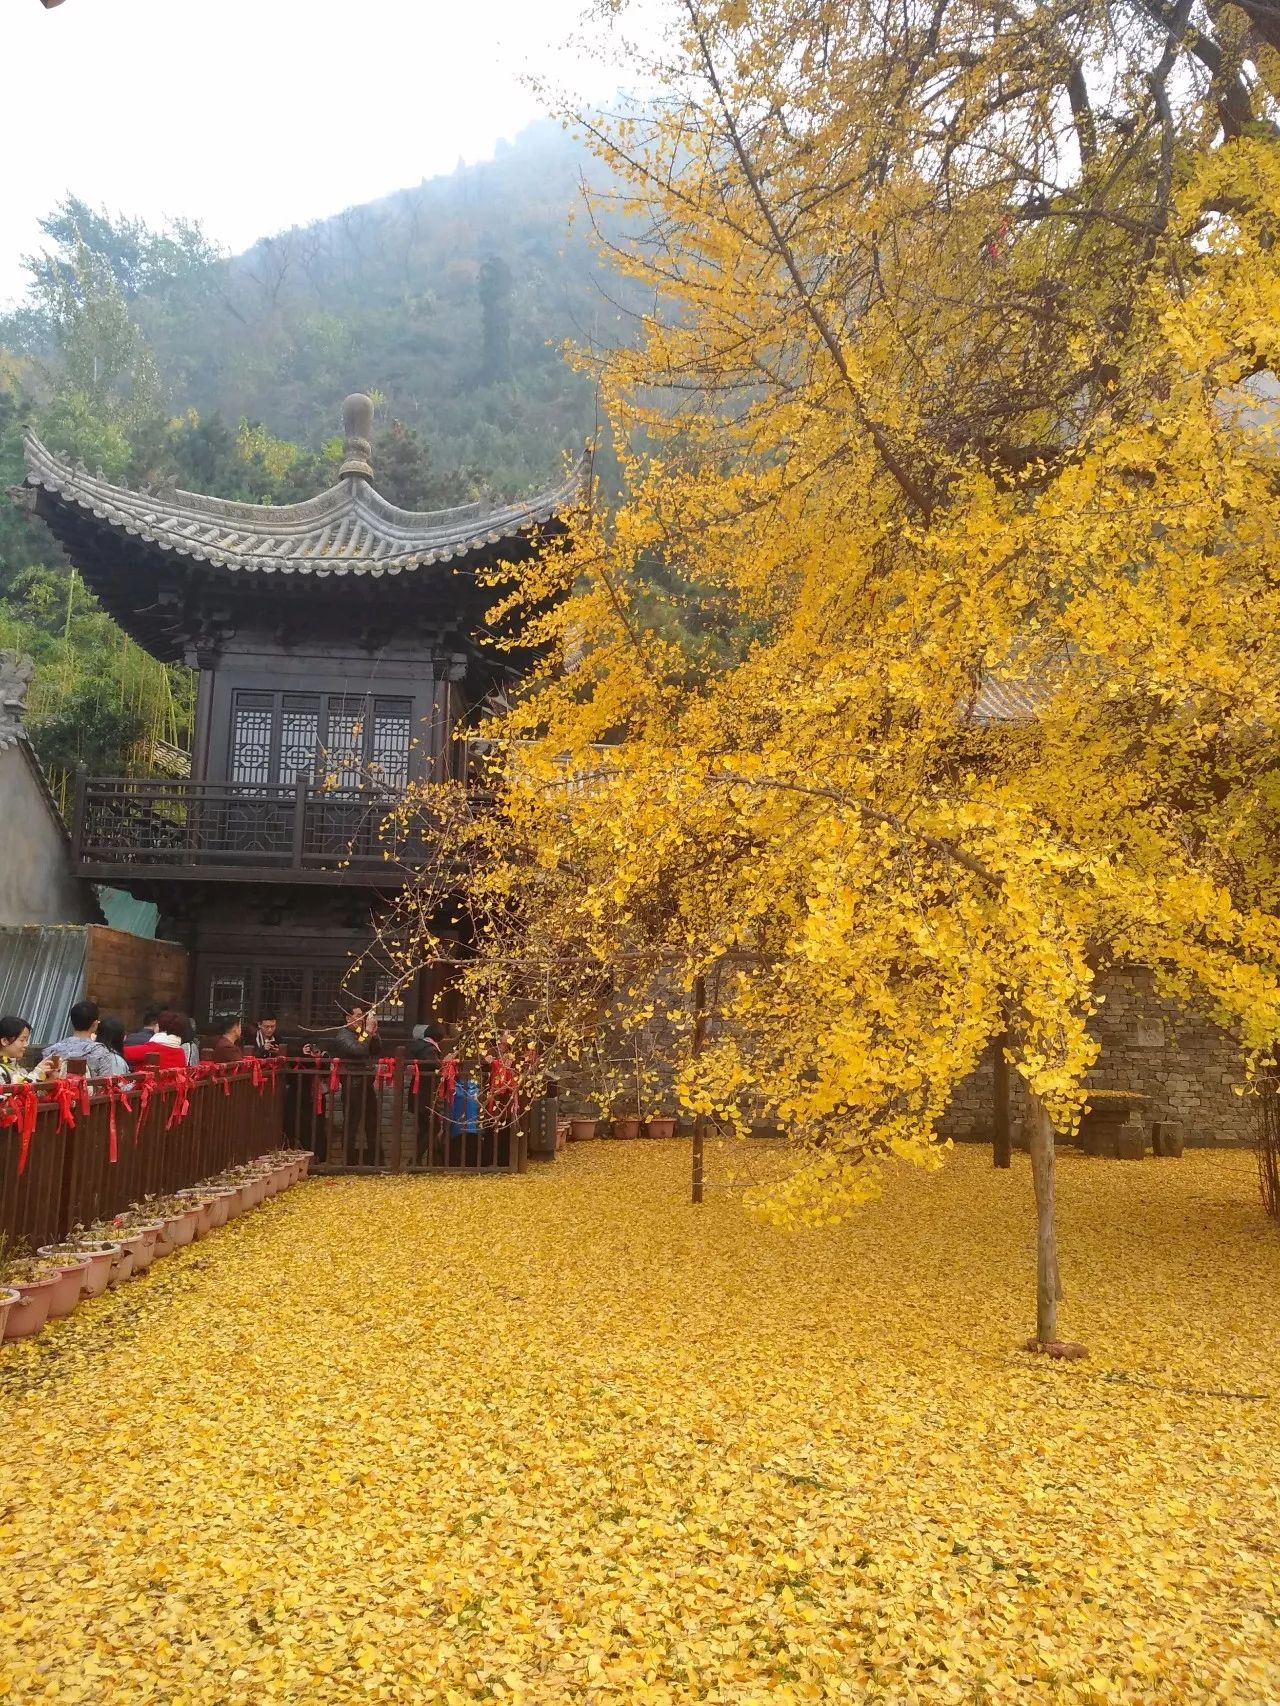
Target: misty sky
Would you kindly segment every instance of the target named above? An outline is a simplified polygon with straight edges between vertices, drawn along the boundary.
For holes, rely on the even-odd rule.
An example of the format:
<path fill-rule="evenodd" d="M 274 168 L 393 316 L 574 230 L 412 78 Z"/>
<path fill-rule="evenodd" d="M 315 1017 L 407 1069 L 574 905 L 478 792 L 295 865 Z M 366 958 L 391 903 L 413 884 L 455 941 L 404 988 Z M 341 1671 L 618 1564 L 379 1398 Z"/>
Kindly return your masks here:
<path fill-rule="evenodd" d="M 616 57 L 584 58 L 566 47 L 586 0 L 69 0 L 47 12 L 38 0 L 3 0 L 0 45 L 10 162 L 0 214 L 0 306 L 23 291 L 20 257 L 39 245 L 38 220 L 70 190 L 92 204 L 157 222 L 169 214 L 199 218 L 212 238 L 235 251 L 273 231 L 331 213 L 491 154 L 495 143 L 542 114 L 537 97 L 521 83 L 522 72 L 543 75 L 589 98 L 602 98 L 626 79 Z"/>

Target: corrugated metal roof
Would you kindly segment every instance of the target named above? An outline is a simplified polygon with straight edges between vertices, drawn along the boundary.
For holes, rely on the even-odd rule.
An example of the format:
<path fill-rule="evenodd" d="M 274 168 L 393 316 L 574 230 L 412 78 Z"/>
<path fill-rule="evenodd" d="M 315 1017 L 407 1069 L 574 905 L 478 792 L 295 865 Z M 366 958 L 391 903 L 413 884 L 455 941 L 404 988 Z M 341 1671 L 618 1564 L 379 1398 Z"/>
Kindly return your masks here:
<path fill-rule="evenodd" d="M 22 1016 L 31 1023 L 33 1043 L 43 1045 L 66 1034 L 69 1008 L 83 995 L 88 933 L 83 925 L 0 926 L 0 1014 Z"/>

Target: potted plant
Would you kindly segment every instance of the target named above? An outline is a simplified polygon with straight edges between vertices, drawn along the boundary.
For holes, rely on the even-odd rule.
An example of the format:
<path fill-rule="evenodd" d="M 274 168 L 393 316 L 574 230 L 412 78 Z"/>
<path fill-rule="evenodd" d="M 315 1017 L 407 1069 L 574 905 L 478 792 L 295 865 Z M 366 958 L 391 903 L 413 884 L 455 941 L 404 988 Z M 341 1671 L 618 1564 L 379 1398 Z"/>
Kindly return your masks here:
<path fill-rule="evenodd" d="M 147 1196 L 139 1203 L 132 1204 L 128 1213 L 139 1216 L 144 1223 L 157 1225 L 159 1229 L 154 1248 L 154 1256 L 158 1258 L 172 1253 L 175 1249 L 191 1242 L 195 1235 L 199 1212 L 189 1201 L 174 1195 L 164 1196 Z"/>
<path fill-rule="evenodd" d="M 569 1119 L 569 1140 L 579 1142 L 593 1140 L 598 1134 L 598 1118 L 594 1116 L 576 1116 Z"/>
<path fill-rule="evenodd" d="M 52 1267 L 56 1267 L 61 1277 L 50 1298 L 47 1313 L 48 1320 L 64 1318 L 73 1312 L 84 1292 L 84 1281 L 92 1257 L 86 1252 L 55 1246 L 41 1248 L 38 1252 L 39 1259 Z"/>
<path fill-rule="evenodd" d="M 675 1134 L 676 1120 L 670 1117 L 651 1117 L 646 1122 L 646 1132 L 648 1137 L 652 1139 L 670 1139 Z"/>
<path fill-rule="evenodd" d="M 47 1247 L 57 1255 L 50 1258 L 59 1260 L 80 1255 L 88 1256 L 89 1260 L 83 1279 L 83 1294 L 86 1298 L 98 1296 L 110 1286 L 117 1284 L 132 1272 L 132 1258 L 117 1241 L 95 1236 L 81 1227 L 75 1227 L 71 1235 L 60 1245 Z"/>
<path fill-rule="evenodd" d="M 0 1287 L 0 1342 L 6 1337 L 5 1328 L 10 1311 L 13 1305 L 21 1301 L 20 1293 L 14 1288 L 6 1285 Z"/>
<path fill-rule="evenodd" d="M 0 1250 L 0 1295 L 3 1299 L 3 1335 L 6 1340 L 31 1337 L 39 1333 L 45 1325 L 56 1288 L 62 1283 L 63 1277 L 58 1267 L 26 1252 L 4 1245 Z"/>
<path fill-rule="evenodd" d="M 114 1218 L 110 1224 L 110 1233 L 129 1248 L 133 1257 L 133 1271 L 135 1275 L 147 1271 L 156 1257 L 169 1252 L 170 1246 L 166 1243 L 162 1249 L 164 1222 L 153 1214 L 132 1207 Z"/>
<path fill-rule="evenodd" d="M 203 1187 L 184 1189 L 174 1194 L 198 1212 L 194 1230 L 194 1237 L 198 1239 L 206 1236 L 215 1224 L 215 1210 L 217 1206 L 211 1193 Z"/>

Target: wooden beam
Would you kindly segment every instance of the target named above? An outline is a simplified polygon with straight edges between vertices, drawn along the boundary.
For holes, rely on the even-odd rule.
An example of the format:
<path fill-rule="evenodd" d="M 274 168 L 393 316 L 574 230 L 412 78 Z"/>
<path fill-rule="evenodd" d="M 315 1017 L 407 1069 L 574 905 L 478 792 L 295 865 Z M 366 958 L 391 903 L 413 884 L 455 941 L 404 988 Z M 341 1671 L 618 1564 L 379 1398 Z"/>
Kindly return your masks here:
<path fill-rule="evenodd" d="M 1008 1063 L 1005 1052 L 1009 1042 L 1009 1035 L 1005 1032 L 996 1037 L 994 1044 L 993 1096 L 993 1161 L 995 1168 L 1011 1168 L 1011 1132 L 1010 1085 Z"/>

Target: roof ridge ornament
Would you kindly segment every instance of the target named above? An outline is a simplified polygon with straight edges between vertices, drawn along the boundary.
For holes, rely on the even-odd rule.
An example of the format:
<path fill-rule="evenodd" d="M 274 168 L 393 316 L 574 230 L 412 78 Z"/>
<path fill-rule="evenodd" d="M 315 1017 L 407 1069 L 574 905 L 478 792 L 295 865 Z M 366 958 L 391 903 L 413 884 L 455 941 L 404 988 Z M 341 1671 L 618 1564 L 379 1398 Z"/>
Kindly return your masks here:
<path fill-rule="evenodd" d="M 339 472 L 341 478 L 361 479 L 373 484 L 373 469 L 371 463 L 372 444 L 373 402 L 367 394 L 355 393 L 345 399 L 342 408 L 342 415 L 345 438 L 344 459 Z"/>

